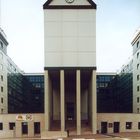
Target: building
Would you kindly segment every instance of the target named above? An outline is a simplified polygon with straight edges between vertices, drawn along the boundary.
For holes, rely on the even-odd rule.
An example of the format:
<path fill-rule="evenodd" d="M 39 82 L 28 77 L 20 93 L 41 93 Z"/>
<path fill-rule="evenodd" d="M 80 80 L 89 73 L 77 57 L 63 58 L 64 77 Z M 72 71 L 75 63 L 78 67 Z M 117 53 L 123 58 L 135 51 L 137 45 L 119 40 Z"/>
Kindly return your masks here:
<path fill-rule="evenodd" d="M 140 29 L 138 29 L 137 32 L 136 32 L 131 44 L 132 44 L 133 50 L 133 112 L 136 113 L 140 113 L 140 98 L 139 94 L 140 90 L 140 72 L 139 74 L 140 68 L 140 60 L 139 62 L 140 58 Z"/>
<path fill-rule="evenodd" d="M 92 133 L 95 134 L 97 129 L 96 126 L 97 115 L 96 112 L 96 4 L 91 0 L 58 0 L 49 0 L 43 5 L 44 13 L 44 38 L 45 46 L 44 44 L 45 52 L 45 115 L 45 130 L 51 133 L 53 132 L 54 124 L 58 123 L 58 127 L 61 135 L 66 136 L 66 129 L 71 129 L 72 128 L 77 131 L 77 135 L 81 134 L 82 123 L 87 122 L 91 128 Z M 72 122 L 73 126 L 71 126 Z"/>
<path fill-rule="evenodd" d="M 44 13 L 44 37 L 45 59 L 44 74 L 29 74 L 22 72 L 7 55 L 7 47 L 8 43 L 2 29 L 0 33 L 0 97 L 1 103 L 0 107 L 1 111 L 0 120 L 0 138 L 25 137 L 33 137 L 39 136 L 43 139 L 49 139 L 68 136 L 68 132 L 75 132 L 76 135 L 80 135 L 87 130 L 89 134 L 104 133 L 135 132 L 140 132 L 140 128 L 139 101 L 139 44 L 140 32 L 137 33 L 132 42 L 133 50 L 133 59 L 129 64 L 124 65 L 120 73 L 97 73 L 96 77 L 96 4 L 91 0 L 49 0 L 43 5 Z M 96 83 L 97 85 L 97 97 L 96 94 Z M 133 113 L 132 113 L 132 104 L 133 106 Z"/>
<path fill-rule="evenodd" d="M 26 96 L 26 100 L 28 99 L 26 106 L 27 105 L 26 107 L 24 103 L 25 108 L 24 113 L 39 113 L 44 113 L 44 74 L 42 73 L 28 73 L 27 75 L 27 73 L 23 75 L 23 90 L 24 88 L 23 92 Z M 27 108 L 28 108 L 28 112 L 27 112 Z"/>
<path fill-rule="evenodd" d="M 6 38 L 6 36 L 3 30 L 0 27 L 0 114 L 5 113 L 9 112 L 8 111 L 8 106 L 7 101 L 8 103 L 7 87 L 7 50 L 8 42 Z"/>

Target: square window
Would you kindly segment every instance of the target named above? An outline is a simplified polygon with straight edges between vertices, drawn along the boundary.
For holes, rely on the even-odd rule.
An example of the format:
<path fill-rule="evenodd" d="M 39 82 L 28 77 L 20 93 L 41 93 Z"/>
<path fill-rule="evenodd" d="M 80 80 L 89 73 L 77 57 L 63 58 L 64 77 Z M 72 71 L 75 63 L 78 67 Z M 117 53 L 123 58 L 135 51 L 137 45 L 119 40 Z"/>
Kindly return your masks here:
<path fill-rule="evenodd" d="M 0 130 L 3 130 L 3 123 L 0 123 Z"/>
<path fill-rule="evenodd" d="M 9 122 L 9 130 L 14 130 L 15 124 L 14 122 Z"/>
<path fill-rule="evenodd" d="M 132 122 L 126 122 L 126 129 L 132 129 Z"/>

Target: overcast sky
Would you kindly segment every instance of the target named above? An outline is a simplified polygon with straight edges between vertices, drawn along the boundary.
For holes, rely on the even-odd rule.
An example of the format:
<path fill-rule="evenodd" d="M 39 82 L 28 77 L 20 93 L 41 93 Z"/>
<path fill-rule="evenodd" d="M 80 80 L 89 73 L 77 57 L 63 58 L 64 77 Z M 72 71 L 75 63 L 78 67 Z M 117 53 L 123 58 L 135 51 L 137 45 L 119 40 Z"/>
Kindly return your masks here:
<path fill-rule="evenodd" d="M 115 72 L 120 69 L 123 64 L 125 64 L 132 53 L 132 49 L 131 44 L 132 38 L 135 32 L 140 26 L 140 0 L 94 0 L 97 5 L 97 38 L 97 70 L 101 72 Z M 8 49 L 8 54 L 12 59 L 20 68 L 26 72 L 43 72 L 44 64 L 44 52 L 43 21 L 43 11 L 42 6 L 47 0 L 1 0 L 1 11 L 2 27 L 6 33 L 9 44 Z"/>

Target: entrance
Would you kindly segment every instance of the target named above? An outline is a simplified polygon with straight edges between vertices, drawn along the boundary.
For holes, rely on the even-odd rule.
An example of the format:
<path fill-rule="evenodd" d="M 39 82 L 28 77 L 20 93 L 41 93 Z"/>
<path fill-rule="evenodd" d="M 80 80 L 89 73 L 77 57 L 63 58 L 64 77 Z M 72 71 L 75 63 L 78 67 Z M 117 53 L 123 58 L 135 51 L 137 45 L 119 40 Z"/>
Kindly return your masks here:
<path fill-rule="evenodd" d="M 24 135 L 28 134 L 28 123 L 26 122 L 22 122 L 22 134 Z"/>
<path fill-rule="evenodd" d="M 114 133 L 119 133 L 120 129 L 119 131 L 120 127 L 120 122 L 114 122 L 114 131 L 113 129 Z"/>
<path fill-rule="evenodd" d="M 74 120 L 74 103 L 67 103 L 67 120 Z"/>
<path fill-rule="evenodd" d="M 102 134 L 107 133 L 107 122 L 101 122 L 101 132 Z"/>
<path fill-rule="evenodd" d="M 34 134 L 40 134 L 40 122 L 34 122 Z"/>

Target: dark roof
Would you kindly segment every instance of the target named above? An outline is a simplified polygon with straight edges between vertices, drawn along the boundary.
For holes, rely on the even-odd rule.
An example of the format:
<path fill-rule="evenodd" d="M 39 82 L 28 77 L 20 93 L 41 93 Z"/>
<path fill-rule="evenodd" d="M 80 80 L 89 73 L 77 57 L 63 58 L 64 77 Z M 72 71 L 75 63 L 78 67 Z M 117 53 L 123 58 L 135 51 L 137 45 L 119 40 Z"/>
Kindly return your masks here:
<path fill-rule="evenodd" d="M 50 5 L 50 3 L 54 0 L 47 0 L 47 2 L 43 5 L 43 9 L 96 9 L 97 6 L 96 5 L 92 0 L 86 0 L 88 1 L 90 5 Z"/>

